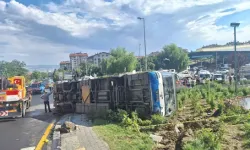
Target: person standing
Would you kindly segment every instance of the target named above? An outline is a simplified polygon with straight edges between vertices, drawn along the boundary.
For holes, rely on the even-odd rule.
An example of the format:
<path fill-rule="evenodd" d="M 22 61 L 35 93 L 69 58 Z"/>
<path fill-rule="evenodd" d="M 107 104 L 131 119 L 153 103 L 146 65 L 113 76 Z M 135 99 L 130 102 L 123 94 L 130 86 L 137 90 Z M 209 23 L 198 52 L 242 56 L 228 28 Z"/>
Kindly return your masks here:
<path fill-rule="evenodd" d="M 232 77 L 233 76 L 229 75 L 229 80 L 230 86 L 232 83 Z"/>
<path fill-rule="evenodd" d="M 46 90 L 43 95 L 42 94 L 41 99 L 45 100 L 44 101 L 45 111 L 47 114 L 47 106 L 50 113 L 51 112 L 49 100 L 49 96 L 53 93 L 52 92 L 48 93 Z"/>

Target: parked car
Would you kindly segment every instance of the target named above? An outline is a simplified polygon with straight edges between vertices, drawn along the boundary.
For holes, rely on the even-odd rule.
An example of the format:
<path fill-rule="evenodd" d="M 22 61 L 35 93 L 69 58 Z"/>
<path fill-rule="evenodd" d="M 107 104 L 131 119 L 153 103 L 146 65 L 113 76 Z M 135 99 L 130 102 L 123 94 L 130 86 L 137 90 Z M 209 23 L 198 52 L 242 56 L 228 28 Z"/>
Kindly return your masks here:
<path fill-rule="evenodd" d="M 35 82 L 31 84 L 29 88 L 32 94 L 40 94 L 44 93 L 45 87 L 45 85 L 41 82 Z"/>
<path fill-rule="evenodd" d="M 221 74 L 213 74 L 213 78 L 211 78 L 215 81 L 219 82 L 223 82 L 223 75 Z"/>

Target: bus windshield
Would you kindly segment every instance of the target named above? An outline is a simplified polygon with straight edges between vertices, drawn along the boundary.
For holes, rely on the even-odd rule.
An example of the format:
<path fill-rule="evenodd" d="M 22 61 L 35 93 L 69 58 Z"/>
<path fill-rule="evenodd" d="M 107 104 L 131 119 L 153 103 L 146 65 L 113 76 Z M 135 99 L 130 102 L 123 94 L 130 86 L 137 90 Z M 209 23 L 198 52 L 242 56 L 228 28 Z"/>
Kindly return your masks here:
<path fill-rule="evenodd" d="M 200 78 L 210 78 L 210 74 L 200 74 Z"/>

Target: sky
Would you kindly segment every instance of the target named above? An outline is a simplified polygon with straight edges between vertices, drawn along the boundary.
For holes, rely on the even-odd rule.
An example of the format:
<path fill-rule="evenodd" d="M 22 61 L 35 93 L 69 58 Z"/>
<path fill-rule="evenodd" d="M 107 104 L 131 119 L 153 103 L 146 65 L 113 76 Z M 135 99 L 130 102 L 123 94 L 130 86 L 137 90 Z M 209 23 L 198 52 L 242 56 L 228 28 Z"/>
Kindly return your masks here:
<path fill-rule="evenodd" d="M 123 47 L 137 55 L 139 54 L 139 44 L 141 44 L 141 51 L 144 50 L 143 35 L 143 21 L 136 18 L 141 17 L 145 18 L 147 54 L 156 51 L 160 51 L 164 45 L 174 43 L 183 48 L 193 51 L 205 45 L 214 44 L 224 44 L 233 40 L 233 28 L 229 26 L 231 22 L 238 22 L 242 24 L 237 29 L 237 41 L 250 41 L 250 16 L 250 0 L 148 0 L 4 0 L 0 0 L 0 59 L 8 61 L 15 59 L 24 61 L 29 65 L 57 65 L 60 61 L 69 60 L 69 53 L 80 52 L 85 52 L 91 55 L 100 52 L 109 52 L 111 48 Z"/>

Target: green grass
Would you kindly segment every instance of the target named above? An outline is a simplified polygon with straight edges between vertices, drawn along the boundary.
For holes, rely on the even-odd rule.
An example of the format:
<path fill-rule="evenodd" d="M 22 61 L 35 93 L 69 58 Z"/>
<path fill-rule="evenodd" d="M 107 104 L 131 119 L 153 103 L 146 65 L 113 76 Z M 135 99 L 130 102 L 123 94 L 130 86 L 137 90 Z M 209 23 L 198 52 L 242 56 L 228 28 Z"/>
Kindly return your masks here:
<path fill-rule="evenodd" d="M 105 141 L 106 141 L 110 148 L 110 150 L 150 150 L 153 148 L 154 144 L 154 143 L 148 134 L 143 133 L 139 132 L 135 132 L 134 130 L 127 128 L 125 128 L 119 125 L 115 124 L 104 124 L 107 122 L 104 120 L 96 119 L 98 120 L 94 121 L 94 126 L 93 128 L 94 130 L 97 134 L 99 136 Z"/>

